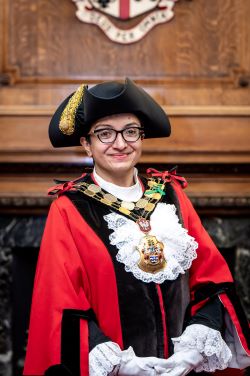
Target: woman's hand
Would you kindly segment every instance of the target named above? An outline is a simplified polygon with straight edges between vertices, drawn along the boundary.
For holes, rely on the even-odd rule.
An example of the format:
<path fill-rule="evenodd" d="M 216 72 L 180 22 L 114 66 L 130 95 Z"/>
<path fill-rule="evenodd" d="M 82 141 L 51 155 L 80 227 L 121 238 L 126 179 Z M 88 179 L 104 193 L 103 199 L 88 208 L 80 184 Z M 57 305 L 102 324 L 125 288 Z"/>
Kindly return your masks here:
<path fill-rule="evenodd" d="M 155 357 L 137 357 L 131 347 L 128 349 L 122 352 L 121 360 L 117 374 L 120 376 L 156 376 L 157 372 L 156 371 L 157 366 L 160 370 L 165 370 L 168 364 L 168 360 Z"/>
<path fill-rule="evenodd" d="M 157 375 L 168 376 L 184 376 L 186 375 L 195 368 L 203 361 L 203 357 L 199 351 L 195 349 L 186 349 L 188 350 L 183 350 L 175 353 L 169 358 L 165 361 L 165 365 L 163 367 L 155 366 L 155 370 Z"/>

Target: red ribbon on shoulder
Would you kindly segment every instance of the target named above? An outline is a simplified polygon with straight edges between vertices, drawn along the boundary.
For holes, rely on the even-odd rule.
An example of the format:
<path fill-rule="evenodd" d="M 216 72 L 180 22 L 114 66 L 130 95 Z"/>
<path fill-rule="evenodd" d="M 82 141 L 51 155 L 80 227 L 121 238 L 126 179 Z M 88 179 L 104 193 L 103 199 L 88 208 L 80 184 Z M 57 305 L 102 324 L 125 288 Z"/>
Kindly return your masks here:
<path fill-rule="evenodd" d="M 57 194 L 59 196 L 63 193 L 68 191 L 71 190 L 76 190 L 74 187 L 75 182 L 86 175 L 86 173 L 85 173 L 81 175 L 80 178 L 75 179 L 75 180 L 62 183 L 54 186 L 48 189 L 47 195 L 53 195 Z"/>
<path fill-rule="evenodd" d="M 187 182 L 185 178 L 176 174 L 176 168 L 173 169 L 169 171 L 165 171 L 161 172 L 155 169 L 151 168 L 150 168 L 146 170 L 146 173 L 151 176 L 154 177 L 160 178 L 164 183 L 173 181 L 179 183 L 183 189 L 187 187 Z"/>

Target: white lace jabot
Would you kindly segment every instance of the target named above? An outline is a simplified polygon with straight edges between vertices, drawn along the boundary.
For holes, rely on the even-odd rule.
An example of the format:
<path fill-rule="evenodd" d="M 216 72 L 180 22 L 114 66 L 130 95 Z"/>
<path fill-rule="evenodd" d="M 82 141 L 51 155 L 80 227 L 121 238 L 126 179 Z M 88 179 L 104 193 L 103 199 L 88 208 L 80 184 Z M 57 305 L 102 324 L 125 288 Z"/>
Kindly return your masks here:
<path fill-rule="evenodd" d="M 151 229 L 148 235 L 153 235 L 164 244 L 164 255 L 166 262 L 166 267 L 162 270 L 156 273 L 152 273 L 146 272 L 139 268 L 138 264 L 140 257 L 137 247 L 142 239 L 145 235 L 134 221 L 122 215 L 113 212 L 104 216 L 109 228 L 114 231 L 110 236 L 110 240 L 111 244 L 116 246 L 118 250 L 116 257 L 117 260 L 125 265 L 125 270 L 132 273 L 136 278 L 145 282 L 149 282 L 162 283 L 166 280 L 175 280 L 180 274 L 184 274 L 186 270 L 190 268 L 192 262 L 197 256 L 196 250 L 198 245 L 194 238 L 190 236 L 180 223 L 177 215 L 175 206 L 164 203 L 158 203 L 150 218 Z"/>
<path fill-rule="evenodd" d="M 111 244 L 116 246 L 118 250 L 116 257 L 117 260 L 125 265 L 125 270 L 132 273 L 134 277 L 148 283 L 150 282 L 161 283 L 167 280 L 175 280 L 180 274 L 184 274 L 190 267 L 193 260 L 197 257 L 196 250 L 198 245 L 194 238 L 190 236 L 182 226 L 176 213 L 176 209 L 174 205 L 163 203 L 158 203 L 150 218 L 151 230 L 149 234 L 154 236 L 164 244 L 164 256 L 167 263 L 166 267 L 162 270 L 156 273 L 149 273 L 139 268 L 138 263 L 140 256 L 137 247 L 142 239 L 145 235 L 134 221 L 120 214 L 113 212 L 103 217 L 108 222 L 108 227 L 113 231 L 110 236 L 110 240 Z M 97 174 L 95 168 L 93 172 L 94 178 L 99 185 L 108 192 L 125 201 L 138 201 L 142 196 L 142 187 L 138 178 L 138 172 L 136 168 L 134 170 L 134 178 L 136 182 L 132 187 L 121 187 L 106 181 Z"/>
<path fill-rule="evenodd" d="M 112 194 L 121 200 L 130 201 L 138 201 L 142 196 L 143 192 L 142 187 L 138 178 L 138 171 L 135 167 L 134 169 L 134 178 L 135 184 L 132 186 L 128 187 L 124 187 L 118 186 L 109 182 L 108 182 L 98 175 L 94 167 L 93 174 L 94 178 L 100 187 Z"/>

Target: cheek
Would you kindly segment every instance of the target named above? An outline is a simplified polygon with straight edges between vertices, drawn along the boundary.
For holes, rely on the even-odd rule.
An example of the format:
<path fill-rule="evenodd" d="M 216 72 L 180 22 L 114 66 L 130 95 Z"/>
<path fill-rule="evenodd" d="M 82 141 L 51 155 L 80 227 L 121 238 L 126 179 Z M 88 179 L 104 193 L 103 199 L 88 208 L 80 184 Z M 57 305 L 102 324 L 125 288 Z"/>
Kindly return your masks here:
<path fill-rule="evenodd" d="M 102 145 L 98 145 L 98 147 L 92 147 L 91 150 L 93 158 L 95 159 L 95 158 L 99 160 L 100 162 L 103 159 L 105 159 L 106 152 L 108 151 L 109 147 L 107 146 Z"/>
<path fill-rule="evenodd" d="M 134 147 L 134 150 L 136 154 L 140 156 L 142 152 L 142 143 L 140 140 L 140 143 Z"/>

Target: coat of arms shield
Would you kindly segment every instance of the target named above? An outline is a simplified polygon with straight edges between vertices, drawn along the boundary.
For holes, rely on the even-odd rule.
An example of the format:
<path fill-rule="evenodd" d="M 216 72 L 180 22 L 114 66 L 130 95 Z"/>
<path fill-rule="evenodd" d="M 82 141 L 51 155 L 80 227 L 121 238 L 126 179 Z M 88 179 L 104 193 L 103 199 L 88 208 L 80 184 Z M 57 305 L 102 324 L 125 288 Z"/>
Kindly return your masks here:
<path fill-rule="evenodd" d="M 111 41 L 122 44 L 128 44 L 136 42 L 141 39 L 156 25 L 170 21 L 174 16 L 173 7 L 178 0 L 71 0 L 76 4 L 77 8 L 76 14 L 77 18 L 83 22 L 97 25 L 108 37 Z M 118 20 L 130 22 L 130 20 L 142 15 L 145 17 L 140 17 L 137 24 L 130 28 L 118 26 L 111 20 L 115 18 Z"/>
<path fill-rule="evenodd" d="M 154 9 L 157 7 L 160 0 L 101 0 L 103 1 L 97 0 L 90 0 L 90 2 L 94 7 L 102 12 L 112 16 L 123 20 L 135 17 L 145 13 Z"/>

